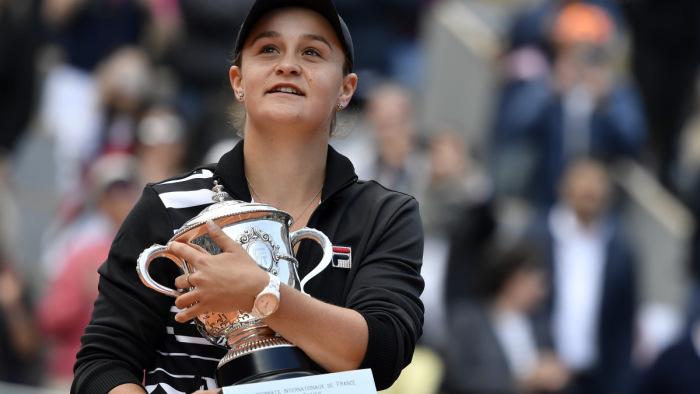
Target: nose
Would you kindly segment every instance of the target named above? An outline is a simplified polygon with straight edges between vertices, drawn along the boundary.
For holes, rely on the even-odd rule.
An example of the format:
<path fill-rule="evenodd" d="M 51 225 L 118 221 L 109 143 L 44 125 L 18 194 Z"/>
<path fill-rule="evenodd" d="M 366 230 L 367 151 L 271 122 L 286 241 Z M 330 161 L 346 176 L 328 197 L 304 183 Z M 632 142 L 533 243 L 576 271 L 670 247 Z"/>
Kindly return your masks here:
<path fill-rule="evenodd" d="M 277 65 L 276 72 L 279 75 L 299 75 L 301 72 L 298 62 L 297 62 L 292 55 L 288 55 L 281 58 L 279 64 Z"/>

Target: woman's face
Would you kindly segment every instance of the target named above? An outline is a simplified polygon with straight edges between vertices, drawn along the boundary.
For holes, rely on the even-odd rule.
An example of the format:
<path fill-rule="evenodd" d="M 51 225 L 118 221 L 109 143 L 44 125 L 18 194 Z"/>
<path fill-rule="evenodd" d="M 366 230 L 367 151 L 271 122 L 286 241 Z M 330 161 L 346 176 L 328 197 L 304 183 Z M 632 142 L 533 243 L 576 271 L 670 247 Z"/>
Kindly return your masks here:
<path fill-rule="evenodd" d="M 248 36 L 241 53 L 241 67 L 233 66 L 230 71 L 231 83 L 237 97 L 243 92 L 247 115 L 247 125 L 263 126 L 266 121 L 323 130 L 327 133 L 337 104 L 347 105 L 355 89 L 357 78 L 354 74 L 343 75 L 345 55 L 340 42 L 329 22 L 318 13 L 304 8 L 281 8 L 268 13 L 257 23 Z"/>
<path fill-rule="evenodd" d="M 515 273 L 510 281 L 510 293 L 517 304 L 519 309 L 524 312 L 531 312 L 547 294 L 547 278 L 545 273 L 542 269 L 531 268 L 527 268 L 522 268 Z"/>

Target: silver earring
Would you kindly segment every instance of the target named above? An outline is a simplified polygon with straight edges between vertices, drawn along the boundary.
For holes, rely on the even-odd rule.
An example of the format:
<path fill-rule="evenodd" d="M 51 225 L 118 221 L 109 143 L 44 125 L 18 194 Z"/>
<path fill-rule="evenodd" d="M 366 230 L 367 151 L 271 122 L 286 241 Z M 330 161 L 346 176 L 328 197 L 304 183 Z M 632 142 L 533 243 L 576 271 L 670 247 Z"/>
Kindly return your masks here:
<path fill-rule="evenodd" d="M 244 97 L 244 93 L 239 93 L 238 97 L 240 98 L 238 99 L 243 99 Z"/>
<path fill-rule="evenodd" d="M 342 109 L 343 108 L 343 104 L 339 102 L 338 104 L 337 102 L 337 107 L 338 109 Z"/>

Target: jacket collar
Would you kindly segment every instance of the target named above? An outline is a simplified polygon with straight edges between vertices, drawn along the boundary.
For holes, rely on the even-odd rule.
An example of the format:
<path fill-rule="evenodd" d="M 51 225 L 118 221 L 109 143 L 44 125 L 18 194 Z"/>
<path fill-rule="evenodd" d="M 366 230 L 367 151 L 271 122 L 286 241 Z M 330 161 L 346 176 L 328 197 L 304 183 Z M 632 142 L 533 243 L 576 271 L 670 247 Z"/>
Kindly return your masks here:
<path fill-rule="evenodd" d="M 244 157 L 243 153 L 244 139 L 236 144 L 232 150 L 223 155 L 216 166 L 213 177 L 221 183 L 232 198 L 244 201 L 251 201 L 251 195 L 246 181 L 244 167 Z M 321 200 L 324 201 L 336 192 L 350 185 L 358 179 L 354 167 L 349 159 L 336 151 L 332 146 L 328 145 L 327 161 L 326 166 L 326 174 L 321 197 Z"/>

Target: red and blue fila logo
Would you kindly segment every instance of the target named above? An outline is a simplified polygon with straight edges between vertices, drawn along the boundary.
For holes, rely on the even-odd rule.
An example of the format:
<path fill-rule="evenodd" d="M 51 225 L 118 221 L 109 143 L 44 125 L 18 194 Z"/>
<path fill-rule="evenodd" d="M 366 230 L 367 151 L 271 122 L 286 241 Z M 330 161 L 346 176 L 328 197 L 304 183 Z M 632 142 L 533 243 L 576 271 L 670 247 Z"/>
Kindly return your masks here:
<path fill-rule="evenodd" d="M 352 261 L 351 248 L 342 246 L 334 246 L 333 251 L 332 266 L 336 268 L 341 268 L 350 269 L 352 266 Z"/>

